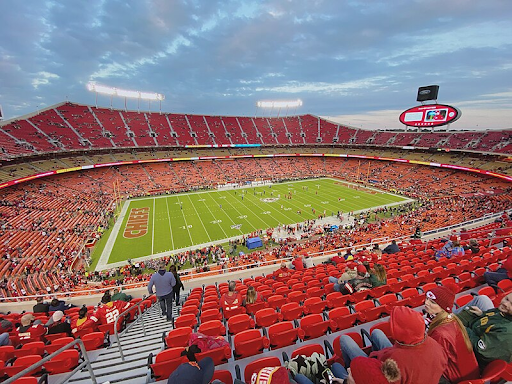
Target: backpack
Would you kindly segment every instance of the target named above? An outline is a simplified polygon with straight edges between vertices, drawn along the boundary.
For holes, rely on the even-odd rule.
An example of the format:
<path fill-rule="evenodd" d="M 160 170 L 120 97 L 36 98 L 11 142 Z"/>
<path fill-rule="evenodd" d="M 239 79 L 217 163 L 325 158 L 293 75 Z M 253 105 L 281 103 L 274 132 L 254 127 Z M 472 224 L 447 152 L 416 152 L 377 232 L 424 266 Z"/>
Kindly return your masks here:
<path fill-rule="evenodd" d="M 299 373 L 304 375 L 314 383 L 319 382 L 322 378 L 322 371 L 327 367 L 326 357 L 322 354 L 315 352 L 310 356 L 298 355 L 289 361 L 285 363 L 285 368 L 286 367 L 291 371 L 294 376 Z"/>

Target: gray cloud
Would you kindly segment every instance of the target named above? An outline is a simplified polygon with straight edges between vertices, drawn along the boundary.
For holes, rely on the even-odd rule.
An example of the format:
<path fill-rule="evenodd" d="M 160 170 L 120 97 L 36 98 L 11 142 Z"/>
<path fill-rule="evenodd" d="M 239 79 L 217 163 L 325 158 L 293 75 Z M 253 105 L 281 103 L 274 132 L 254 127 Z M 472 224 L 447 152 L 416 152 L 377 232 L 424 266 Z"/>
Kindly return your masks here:
<path fill-rule="evenodd" d="M 329 116 L 362 115 L 361 122 L 378 111 L 403 110 L 415 104 L 417 86 L 432 84 L 441 85 L 440 100 L 455 104 L 459 101 L 466 109 L 501 109 L 511 102 L 511 85 L 503 80 L 511 78 L 512 4 L 507 0 L 484 2 L 477 0 L 359 1 L 313 0 L 207 0 L 96 0 L 84 2 L 27 1 L 3 0 L 4 10 L 0 15 L 0 100 L 6 117 L 17 116 L 64 100 L 92 104 L 95 97 L 86 91 L 85 84 L 92 80 L 115 87 L 165 93 L 163 110 L 173 112 L 242 115 L 268 112 L 256 111 L 255 104 L 258 99 L 302 99 L 305 105 L 298 112 Z M 473 127 L 470 121 L 460 119 L 460 128 Z M 101 105 L 109 105 L 108 98 L 100 98 Z M 510 118 L 502 121 L 502 127 L 510 126 Z M 125 101 L 117 100 L 116 105 L 121 108 Z M 129 106 L 136 109 L 136 102 L 130 101 Z"/>

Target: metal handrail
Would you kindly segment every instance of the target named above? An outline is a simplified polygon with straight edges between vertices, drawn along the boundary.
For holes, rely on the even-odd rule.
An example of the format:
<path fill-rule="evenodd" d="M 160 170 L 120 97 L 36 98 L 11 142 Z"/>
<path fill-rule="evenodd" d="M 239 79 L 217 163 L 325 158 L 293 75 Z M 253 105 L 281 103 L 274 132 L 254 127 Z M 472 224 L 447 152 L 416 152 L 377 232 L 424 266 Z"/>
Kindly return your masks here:
<path fill-rule="evenodd" d="M 125 361 L 124 353 L 123 353 L 120 339 L 118 329 L 118 320 L 125 314 L 133 310 L 133 305 L 124 311 L 119 315 L 116 318 L 114 322 L 114 334 L 116 338 L 120 355 L 123 362 Z M 142 300 L 137 303 L 136 306 L 138 309 L 139 315 L 136 320 L 123 330 L 123 332 L 127 331 L 131 327 L 140 320 L 142 325 L 144 336 L 146 336 L 146 332 L 144 324 L 144 321 L 142 317 L 142 312 L 140 307 L 142 303 L 150 297 L 155 294 L 151 294 Z"/>
<path fill-rule="evenodd" d="M 22 371 L 3 382 L 4 384 L 8 384 L 13 382 L 19 378 L 39 367 L 61 353 L 68 349 L 72 346 L 78 344 L 84 361 L 81 363 L 62 380 L 59 384 L 65 383 L 70 378 L 77 372 L 86 366 L 91 376 L 91 380 L 93 384 L 97 384 L 96 378 L 95 376 L 83 342 L 81 339 L 76 339 L 62 347 L 53 353 L 45 357 L 41 360 L 26 368 Z"/>

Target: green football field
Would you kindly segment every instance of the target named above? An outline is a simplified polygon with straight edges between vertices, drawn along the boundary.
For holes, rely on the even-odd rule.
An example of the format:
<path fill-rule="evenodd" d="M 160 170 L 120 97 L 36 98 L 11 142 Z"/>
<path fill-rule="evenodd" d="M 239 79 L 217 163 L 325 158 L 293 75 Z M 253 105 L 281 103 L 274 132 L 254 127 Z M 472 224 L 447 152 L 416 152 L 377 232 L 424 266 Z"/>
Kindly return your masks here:
<path fill-rule="evenodd" d="M 403 197 L 377 191 L 354 189 L 341 181 L 325 178 L 291 182 L 232 190 L 199 192 L 143 198 L 125 202 L 121 215 L 115 225 L 101 257 L 102 263 L 108 264 L 150 255 L 163 255 L 168 252 L 205 244 L 226 241 L 230 238 L 250 233 L 256 230 L 274 227 L 280 224 L 292 224 L 315 218 L 321 214 L 336 215 L 338 211 L 346 212 L 363 210 L 378 206 L 405 201 Z"/>

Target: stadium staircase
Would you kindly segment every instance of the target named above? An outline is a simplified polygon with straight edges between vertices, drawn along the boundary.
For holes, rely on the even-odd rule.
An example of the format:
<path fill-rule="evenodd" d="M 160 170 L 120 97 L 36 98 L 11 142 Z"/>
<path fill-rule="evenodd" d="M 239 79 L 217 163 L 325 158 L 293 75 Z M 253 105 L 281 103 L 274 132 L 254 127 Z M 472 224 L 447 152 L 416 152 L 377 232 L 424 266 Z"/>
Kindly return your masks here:
<path fill-rule="evenodd" d="M 147 363 L 149 353 L 156 355 L 163 347 L 162 334 L 170 330 L 172 326 L 172 322 L 167 322 L 165 317 L 161 317 L 161 311 L 158 301 L 142 314 L 146 334 L 145 337 L 141 321 L 137 322 L 128 327 L 120 336 L 122 349 L 125 360 L 122 360 L 116 338 L 111 336 L 112 345 L 99 351 L 95 351 L 89 356 L 93 362 L 91 364 L 98 384 L 106 382 L 128 384 L 138 384 L 145 383 L 149 371 Z M 73 376 L 68 382 L 74 384 L 91 384 L 91 378 L 88 370 L 84 369 Z M 173 318 L 177 317 L 182 306 L 173 306 Z M 181 302 L 186 298 L 182 297 Z M 52 381 L 50 376 L 50 384 Z"/>

